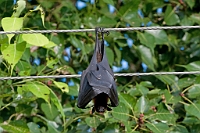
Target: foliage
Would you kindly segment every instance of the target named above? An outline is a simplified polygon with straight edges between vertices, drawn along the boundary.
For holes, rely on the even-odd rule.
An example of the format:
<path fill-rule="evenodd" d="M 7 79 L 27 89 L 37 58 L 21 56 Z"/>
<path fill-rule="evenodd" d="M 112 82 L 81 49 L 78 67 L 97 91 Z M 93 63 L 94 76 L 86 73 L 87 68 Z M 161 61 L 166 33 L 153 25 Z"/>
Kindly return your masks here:
<path fill-rule="evenodd" d="M 77 108 L 76 103 L 80 80 L 79 78 L 65 79 L 67 78 L 55 79 L 46 79 L 0 80 L 0 132 L 4 131 L 18 133 L 29 133 L 94 132 L 150 132 L 159 133 L 166 132 L 195 133 L 200 131 L 200 79 L 199 75 L 159 75 L 155 76 L 127 77 L 116 77 L 120 102 L 119 106 L 108 112 L 103 115 L 98 114 L 90 115 L 90 109 L 81 109 Z M 67 29 L 94 28 L 98 26 L 105 27 L 132 27 L 147 26 L 200 25 L 199 2 L 192 0 L 179 1 L 173 0 L 134 0 L 113 1 L 115 0 L 91 1 L 59 0 L 55 2 L 53 1 L 37 1 L 31 0 L 27 2 L 23 0 L 18 0 L 15 7 L 12 0 L 1 0 L 0 14 L 1 26 L 1 30 L 7 31 L 24 30 Z M 79 73 L 87 68 L 93 52 L 95 40 L 94 33 L 60 33 L 38 34 L 16 34 L 0 35 L 0 77 L 9 76 L 51 75 L 68 74 L 74 74 Z M 183 29 L 181 30 L 149 30 L 143 31 L 111 32 L 109 36 L 105 37 L 107 47 L 106 50 L 109 62 L 115 72 L 127 72 L 194 71 L 199 71 L 200 43 L 199 29 Z M 82 3 L 83 7 L 77 5 Z M 14 8 L 14 11 L 9 9 Z"/>

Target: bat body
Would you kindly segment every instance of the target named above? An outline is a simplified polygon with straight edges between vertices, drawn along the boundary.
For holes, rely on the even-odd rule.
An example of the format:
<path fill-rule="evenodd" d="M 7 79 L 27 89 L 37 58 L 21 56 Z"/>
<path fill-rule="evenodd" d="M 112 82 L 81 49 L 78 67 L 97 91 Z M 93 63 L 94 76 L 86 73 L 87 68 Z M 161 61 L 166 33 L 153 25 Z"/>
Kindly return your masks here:
<path fill-rule="evenodd" d="M 77 106 L 80 108 L 85 108 L 88 103 L 93 99 L 94 105 L 92 112 L 98 111 L 97 112 L 103 113 L 107 110 L 111 110 L 108 106 L 109 99 L 111 103 L 110 106 L 115 107 L 118 105 L 118 98 L 115 81 L 114 80 L 114 75 L 110 67 L 109 66 L 106 55 L 104 45 L 104 40 L 99 40 L 98 35 L 99 30 L 101 30 L 100 28 L 96 28 L 96 35 L 95 50 L 93 56 L 89 65 L 87 69 L 83 71 L 82 75 L 81 76 L 81 82 L 79 91 L 78 100 Z M 102 37 L 103 39 L 103 34 Z"/>

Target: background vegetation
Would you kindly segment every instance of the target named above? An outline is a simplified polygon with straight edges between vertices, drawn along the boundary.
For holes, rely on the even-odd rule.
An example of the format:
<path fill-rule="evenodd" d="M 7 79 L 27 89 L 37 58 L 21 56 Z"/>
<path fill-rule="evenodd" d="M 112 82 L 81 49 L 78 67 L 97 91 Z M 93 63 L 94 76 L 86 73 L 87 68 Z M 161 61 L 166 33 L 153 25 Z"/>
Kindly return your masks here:
<path fill-rule="evenodd" d="M 163 75 L 161 76 L 116 77 L 120 102 L 119 106 L 108 112 L 103 115 L 98 114 L 90 115 L 89 113 L 91 109 L 80 109 L 76 107 L 76 102 L 80 80 L 79 78 L 44 79 L 4 80 L 0 80 L 0 132 L 27 133 L 50 133 L 101 132 L 105 133 L 122 132 L 144 132 L 161 133 L 165 132 L 172 133 L 196 133 L 200 132 L 200 75 Z M 25 30 L 66 29 L 94 28 L 98 26 L 105 27 L 126 27 L 155 26 L 180 26 L 200 25 L 200 4 L 198 0 L 98 0 L 53 0 L 49 1 L 45 0 L 30 0 L 26 1 L 20 0 L 0 0 L 0 9 L 1 31 Z M 185 29 L 183 30 L 154 30 L 144 31 L 110 32 L 109 36 L 105 37 L 106 51 L 109 62 L 115 72 L 155 72 L 166 71 L 170 72 L 175 71 L 200 71 L 200 34 L 199 29 Z M 80 74 L 83 70 L 87 68 L 93 52 L 95 40 L 95 36 L 93 32 L 90 33 L 64 33 L 36 34 L 0 35 L 0 77 L 11 76 L 48 75 L 71 74 Z"/>

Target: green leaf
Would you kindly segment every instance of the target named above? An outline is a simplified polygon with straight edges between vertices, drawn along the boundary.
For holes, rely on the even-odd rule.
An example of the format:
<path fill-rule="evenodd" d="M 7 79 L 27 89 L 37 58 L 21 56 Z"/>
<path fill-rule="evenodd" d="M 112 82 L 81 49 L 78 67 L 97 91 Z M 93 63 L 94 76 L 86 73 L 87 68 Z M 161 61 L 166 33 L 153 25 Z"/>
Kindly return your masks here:
<path fill-rule="evenodd" d="M 189 17 L 193 20 L 193 21 L 199 24 L 200 24 L 200 14 L 194 13 Z"/>
<path fill-rule="evenodd" d="M 129 89 L 127 93 L 134 97 L 135 96 L 141 96 L 141 94 L 139 90 L 137 89 L 136 88 L 136 87 Z"/>
<path fill-rule="evenodd" d="M 190 86 L 190 89 L 188 91 L 188 97 L 191 98 L 198 98 L 200 95 L 200 84 L 194 84 L 194 86 L 193 84 L 191 88 Z"/>
<path fill-rule="evenodd" d="M 146 33 L 148 32 L 142 33 L 138 32 L 137 35 L 138 39 L 139 37 L 140 42 L 146 46 L 151 49 L 152 53 L 154 51 L 155 45 L 155 40 L 154 36 L 151 36 L 153 35 Z"/>
<path fill-rule="evenodd" d="M 135 99 L 131 96 L 128 94 L 120 93 L 119 97 L 120 101 L 121 102 L 125 104 L 126 106 L 132 110 L 133 110 L 134 107 L 136 103 L 136 99 Z"/>
<path fill-rule="evenodd" d="M 49 43 L 43 46 L 43 47 L 48 49 L 53 47 L 57 46 L 54 42 L 50 41 L 49 42 Z"/>
<path fill-rule="evenodd" d="M 29 44 L 35 46 L 44 46 L 49 44 L 49 39 L 45 36 L 42 34 L 23 34 L 22 36 L 23 40 L 27 42 Z"/>
<path fill-rule="evenodd" d="M 62 105 L 61 104 L 61 103 L 55 93 L 50 89 L 49 89 L 51 93 L 50 94 L 50 99 L 54 104 L 60 112 L 63 119 L 65 125 L 65 116 Z"/>
<path fill-rule="evenodd" d="M 140 55 L 140 56 L 142 60 L 151 70 L 155 71 L 154 66 L 152 53 L 151 53 L 150 49 L 142 45 L 138 45 L 140 46 L 136 47 L 136 49 Z"/>
<path fill-rule="evenodd" d="M 123 3 L 125 3 L 124 6 L 120 7 L 119 12 L 117 12 L 120 17 L 121 20 L 131 25 L 132 26 L 141 26 L 142 20 L 142 19 L 138 14 L 137 10 L 139 9 L 139 4 L 142 2 L 139 0 L 129 0 L 125 2 Z"/>
<path fill-rule="evenodd" d="M 186 116 L 182 122 L 183 123 L 189 125 L 198 124 L 196 123 L 200 124 L 199 119 L 197 117 L 193 116 L 187 116 L 187 118 Z"/>
<path fill-rule="evenodd" d="M 141 26 L 142 22 L 142 18 L 138 15 L 137 11 L 131 11 L 131 10 L 130 8 L 129 12 L 125 13 L 123 17 L 122 15 L 123 20 L 128 23 L 132 26 Z"/>
<path fill-rule="evenodd" d="M 126 0 L 125 3 L 125 5 L 120 8 L 119 12 L 121 16 L 125 16 L 126 14 L 127 13 L 132 12 L 132 13 L 138 10 L 138 7 L 141 1 L 140 0 L 136 0 L 132 1 L 133 0 L 129 1 L 131 0 Z"/>
<path fill-rule="evenodd" d="M 144 32 L 148 33 L 147 36 L 149 34 L 153 36 L 155 41 L 155 44 L 164 44 L 168 43 L 168 37 L 165 31 L 163 30 L 147 30 Z"/>
<path fill-rule="evenodd" d="M 71 36 L 70 35 L 70 40 L 72 44 L 74 47 L 82 49 L 82 45 L 81 41 L 76 38 L 77 37 Z"/>
<path fill-rule="evenodd" d="M 196 116 L 199 120 L 200 118 L 200 104 L 193 104 L 195 103 L 188 105 L 185 104 L 185 106 L 184 104 L 186 112 L 191 115 L 194 116 Z"/>
<path fill-rule="evenodd" d="M 23 61 L 20 60 L 20 62 L 19 60 L 15 67 L 16 72 L 18 72 L 20 76 L 29 76 L 31 71 L 31 67 L 30 63 Z"/>
<path fill-rule="evenodd" d="M 172 10 L 172 6 L 167 6 L 167 8 L 165 12 L 164 19 L 167 25 L 174 25 L 180 22 L 178 15 L 177 16 L 174 12 L 174 10 Z"/>
<path fill-rule="evenodd" d="M 69 88 L 67 84 L 66 83 L 53 81 L 54 84 L 63 92 L 69 93 L 67 92 L 69 92 Z"/>
<path fill-rule="evenodd" d="M 125 127 L 125 131 L 128 133 L 139 133 L 135 131 L 133 131 L 133 128 L 131 128 L 136 126 L 136 122 L 131 120 L 131 122 L 129 119 L 128 121 L 124 121 L 123 123 Z"/>
<path fill-rule="evenodd" d="M 121 121 L 127 121 L 129 117 L 129 110 L 125 105 L 124 103 L 120 102 L 118 106 L 114 108 L 113 109 L 112 113 L 113 117 Z"/>
<path fill-rule="evenodd" d="M 138 90 L 138 92 L 139 90 L 141 94 L 145 96 L 148 94 L 149 90 L 149 89 L 139 84 L 137 84 L 136 87 Z"/>
<path fill-rule="evenodd" d="M 43 84 L 39 82 L 27 82 L 27 83 L 23 85 L 23 89 L 21 90 L 26 91 L 30 91 L 36 96 L 39 98 L 43 98 L 48 104 L 49 102 L 49 97 L 50 99 L 54 104 L 60 112 L 63 118 L 64 123 L 65 121 L 65 117 L 63 109 L 61 104 L 59 100 L 55 94 L 50 88 Z M 20 90 L 22 89 L 18 88 L 18 91 L 21 92 Z"/>
<path fill-rule="evenodd" d="M 155 88 L 154 87 L 150 81 L 141 81 L 140 84 L 141 85 L 145 87 L 151 88 Z"/>
<path fill-rule="evenodd" d="M 26 43 L 24 42 L 17 44 L 3 44 L 1 45 L 1 49 L 3 56 L 3 57 L 11 66 L 11 75 L 13 70 L 13 69 L 18 62 L 22 56 L 24 52 L 26 47 Z"/>
<path fill-rule="evenodd" d="M 50 133 L 60 133 L 60 131 L 58 131 L 57 127 L 58 129 L 58 127 L 57 123 L 53 121 L 47 121 L 48 131 Z"/>
<path fill-rule="evenodd" d="M 1 93 L 0 98 L 10 97 L 15 93 L 11 92 L 10 93 L 2 94 Z"/>
<path fill-rule="evenodd" d="M 53 121 L 59 114 L 59 113 L 56 107 L 55 106 L 55 105 L 48 104 L 46 103 L 42 103 L 41 106 L 41 108 L 45 115 L 47 119 L 48 119 Z"/>
<path fill-rule="evenodd" d="M 26 125 L 28 125 L 30 132 L 31 133 L 41 133 L 39 128 L 39 124 L 38 126 L 37 124 L 33 122 L 30 122 Z"/>
<path fill-rule="evenodd" d="M 8 40 L 9 40 L 8 36 L 4 35 L 0 35 L 0 44 L 9 44 Z"/>
<path fill-rule="evenodd" d="M 89 44 L 85 45 L 84 44 L 85 50 L 85 52 L 88 54 L 94 50 L 94 49 L 93 45 L 89 45 L 91 44 L 87 45 Z"/>
<path fill-rule="evenodd" d="M 152 89 L 154 90 L 150 90 L 148 93 L 148 97 L 150 98 L 151 97 L 158 96 L 159 95 L 161 90 L 159 89 Z"/>
<path fill-rule="evenodd" d="M 194 61 L 196 62 L 192 62 L 187 65 L 178 65 L 178 66 L 186 68 L 188 71 L 200 71 L 200 61 Z"/>
<path fill-rule="evenodd" d="M 17 31 L 21 29 L 23 25 L 23 18 L 19 18 L 13 17 L 15 18 L 8 17 L 6 17 L 2 19 L 1 23 L 4 31 Z M 10 42 L 10 41 L 14 35 L 15 34 L 7 34 L 7 35 L 9 39 L 9 44 Z"/>
<path fill-rule="evenodd" d="M 193 83 L 194 85 L 195 79 L 196 78 L 186 77 L 184 78 L 182 78 L 178 80 L 178 85 L 180 89 L 182 89 L 192 85 Z"/>
<path fill-rule="evenodd" d="M 114 54 L 112 50 L 108 47 L 106 47 L 106 54 L 108 61 L 108 62 L 112 67 L 112 65 L 114 61 Z"/>
<path fill-rule="evenodd" d="M 25 104 L 18 104 L 18 107 L 17 105 L 15 109 L 17 113 L 27 115 L 31 115 L 31 112 L 33 109 L 34 108 Z"/>
<path fill-rule="evenodd" d="M 145 125 L 154 133 L 160 133 L 167 132 L 169 129 L 168 125 L 164 123 L 146 123 Z"/>
<path fill-rule="evenodd" d="M 117 129 L 120 127 L 115 125 L 117 124 L 110 124 L 108 125 L 104 128 L 103 133 L 112 133 L 116 132 L 116 128 Z"/>
<path fill-rule="evenodd" d="M 48 87 L 38 82 L 27 82 L 27 83 L 23 85 L 23 89 L 24 88 L 28 90 L 33 93 L 33 94 L 39 98 L 40 98 L 44 99 L 48 104 L 49 102 L 49 96 L 50 92 Z"/>
<path fill-rule="evenodd" d="M 181 20 L 180 24 L 183 26 L 186 26 L 193 25 L 194 22 L 191 20 L 192 19 L 186 16 L 183 16 L 185 17 Z"/>
<path fill-rule="evenodd" d="M 116 56 L 115 61 L 118 61 L 118 64 L 120 64 L 121 58 L 121 51 L 115 46 L 114 45 L 114 49 Z"/>
<path fill-rule="evenodd" d="M 143 96 L 141 96 L 138 100 L 135 107 L 135 110 L 140 113 L 144 113 L 148 111 L 149 109 L 149 103 L 147 99 Z"/>
<path fill-rule="evenodd" d="M 26 5 L 26 1 L 22 0 L 18 0 L 17 3 L 17 7 L 13 9 L 15 10 L 12 16 L 13 17 L 19 17 L 22 11 L 25 9 Z"/>
<path fill-rule="evenodd" d="M 48 133 L 60 133 L 57 129 L 58 127 L 57 123 L 53 121 L 48 120 L 44 117 L 39 115 L 37 116 L 39 117 L 47 123 L 48 131 Z"/>
<path fill-rule="evenodd" d="M 157 75 L 154 77 L 156 77 L 161 81 L 166 84 L 169 85 L 173 84 L 175 81 L 176 76 L 172 75 Z"/>
<path fill-rule="evenodd" d="M 98 22 L 98 26 L 105 27 L 112 27 L 116 25 L 117 23 L 117 21 L 115 19 L 109 18 L 105 16 L 101 17 L 99 17 L 97 21 Z"/>
<path fill-rule="evenodd" d="M 182 39 L 183 41 L 188 42 L 191 40 L 191 34 L 190 34 L 187 32 L 186 31 Z"/>
<path fill-rule="evenodd" d="M 189 133 L 186 127 L 181 125 L 174 125 L 174 131 L 173 129 L 174 132 L 172 133 Z"/>
<path fill-rule="evenodd" d="M 47 62 L 46 66 L 48 66 L 48 67 L 53 69 L 54 68 L 54 64 L 55 66 L 58 62 L 58 58 L 54 59 L 50 58 L 46 58 Z"/>
<path fill-rule="evenodd" d="M 98 117 L 87 117 L 85 120 L 86 124 L 91 127 L 96 128 L 97 128 L 100 123 L 100 119 L 99 121 Z"/>
<path fill-rule="evenodd" d="M 82 41 L 78 40 L 75 36 L 70 36 L 70 40 L 73 46 L 77 48 L 80 48 L 82 50 L 82 54 L 85 55 L 86 53 L 85 47 Z"/>
<path fill-rule="evenodd" d="M 176 123 L 177 118 L 178 118 L 174 112 L 172 111 L 167 110 L 165 106 L 162 105 L 164 104 L 160 104 L 157 109 L 157 112 L 154 114 L 150 114 L 152 115 L 148 118 L 151 118 L 151 120 L 158 121 L 162 121 L 164 123 L 172 124 L 172 125 Z"/>
<path fill-rule="evenodd" d="M 106 3 L 114 6 L 114 4 L 113 0 L 102 0 Z"/>
<path fill-rule="evenodd" d="M 0 126 L 1 127 L 6 131 L 10 133 L 29 133 L 29 130 L 25 122 L 18 120 L 16 121 L 12 121 L 9 123 L 1 123 Z"/>
<path fill-rule="evenodd" d="M 77 83 L 75 86 L 69 86 L 69 90 L 68 94 L 74 96 L 78 96 L 79 86 Z"/>
<path fill-rule="evenodd" d="M 116 40 L 115 40 L 119 47 L 123 47 L 127 46 L 127 44 L 126 39 L 118 39 Z"/>
<path fill-rule="evenodd" d="M 43 9 L 39 4 L 34 10 L 30 10 L 30 12 L 38 11 L 39 10 L 41 14 L 41 17 L 44 28 L 45 26 L 44 22 L 45 18 L 45 13 Z"/>
<path fill-rule="evenodd" d="M 173 104 L 178 102 L 182 99 L 181 98 L 180 96 L 176 96 L 172 95 L 170 91 L 166 90 L 164 90 L 163 95 L 164 93 L 165 100 L 167 104 Z"/>
<path fill-rule="evenodd" d="M 185 1 L 189 6 L 191 9 L 193 8 L 195 4 L 195 0 L 185 0 Z"/>

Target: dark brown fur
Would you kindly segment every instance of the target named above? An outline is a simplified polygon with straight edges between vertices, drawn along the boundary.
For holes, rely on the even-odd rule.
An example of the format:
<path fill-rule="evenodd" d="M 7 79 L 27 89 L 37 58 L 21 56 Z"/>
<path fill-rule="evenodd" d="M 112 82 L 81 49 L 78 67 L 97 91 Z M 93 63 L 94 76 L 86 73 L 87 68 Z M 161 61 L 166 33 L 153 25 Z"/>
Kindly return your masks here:
<path fill-rule="evenodd" d="M 108 107 L 107 106 L 108 99 L 109 99 L 107 94 L 103 93 L 102 93 L 98 95 L 93 99 L 94 105 L 94 107 L 92 112 L 94 113 L 94 111 L 98 112 L 99 113 L 103 113 L 107 110 L 109 109 L 107 108 L 111 109 Z"/>

